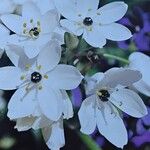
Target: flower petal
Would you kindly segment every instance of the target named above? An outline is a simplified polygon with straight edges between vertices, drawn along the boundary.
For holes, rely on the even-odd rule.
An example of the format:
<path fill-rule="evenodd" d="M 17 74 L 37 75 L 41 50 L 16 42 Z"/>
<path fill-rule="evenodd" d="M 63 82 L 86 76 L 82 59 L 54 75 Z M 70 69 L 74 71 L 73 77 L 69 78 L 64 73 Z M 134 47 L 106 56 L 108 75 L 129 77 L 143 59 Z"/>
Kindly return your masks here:
<path fill-rule="evenodd" d="M 22 80 L 20 78 L 22 74 L 20 73 L 22 73 L 20 69 L 16 67 L 8 66 L 10 67 L 4 67 L 0 68 L 0 89 L 7 90 L 12 90 L 17 88 L 17 86 L 19 86 L 22 82 Z"/>
<path fill-rule="evenodd" d="M 61 56 L 61 47 L 57 41 L 55 39 L 54 41 L 48 42 L 43 49 L 39 54 L 38 58 L 37 59 L 38 65 L 41 65 L 42 67 L 42 71 L 45 73 L 51 70 L 59 63 Z"/>
<path fill-rule="evenodd" d="M 26 21 L 31 21 L 29 20 L 33 19 L 33 21 L 39 21 L 39 20 L 41 17 L 40 10 L 34 3 L 30 1 L 31 2 L 27 1 L 29 2 L 25 2 L 23 5 L 22 10 L 22 16 L 25 20 Z"/>
<path fill-rule="evenodd" d="M 59 90 L 49 89 L 45 86 L 38 92 L 38 99 L 41 110 L 45 116 L 51 120 L 56 121 L 59 119 L 62 114 L 63 110 L 62 106 L 63 106 L 62 96 Z"/>
<path fill-rule="evenodd" d="M 9 29 L 17 34 L 22 35 L 23 33 L 23 22 L 22 17 L 17 15 L 11 14 L 5 14 L 7 15 L 2 15 L 1 18 L 2 21 Z"/>
<path fill-rule="evenodd" d="M 49 148 L 49 149 L 54 150 L 58 150 L 65 145 L 64 129 L 63 128 L 63 121 L 58 121 L 60 122 L 52 123 L 54 124 L 50 127 L 49 127 L 42 129 L 42 133 L 47 145 Z"/>
<path fill-rule="evenodd" d="M 95 103 L 96 99 L 95 95 L 93 95 L 87 98 L 83 101 L 78 114 L 81 126 L 81 132 L 86 133 L 84 134 L 89 134 L 93 133 L 96 127 L 96 114 L 95 110 L 96 112 Z"/>
<path fill-rule="evenodd" d="M 87 43 L 94 47 L 97 47 L 102 48 L 106 43 L 106 38 L 100 33 L 102 32 L 100 27 L 98 25 L 96 26 L 97 25 L 93 26 L 93 27 L 91 31 L 88 31 L 84 32 L 83 37 Z"/>
<path fill-rule="evenodd" d="M 30 129 L 31 129 L 33 124 L 36 119 L 35 117 L 26 117 L 24 118 L 20 118 L 16 120 L 16 125 L 17 126 L 13 127 L 19 131 L 26 131 Z"/>
<path fill-rule="evenodd" d="M 140 118 L 141 117 L 145 116 L 147 113 L 147 109 L 141 98 L 134 92 L 128 89 L 119 89 L 118 91 L 114 91 L 111 95 L 110 101 L 120 109 L 130 115 L 134 117 Z"/>
<path fill-rule="evenodd" d="M 79 14 L 78 10 L 77 12 L 76 4 L 76 0 L 70 0 L 72 1 L 68 0 L 63 0 L 63 6 L 62 3 L 60 0 L 55 0 L 54 2 L 57 9 L 64 17 L 72 21 L 77 21 L 81 18 L 78 16 Z"/>
<path fill-rule="evenodd" d="M 64 119 L 68 119 L 73 117 L 73 107 L 70 99 L 66 91 L 61 91 L 63 99 L 63 117 Z"/>
<path fill-rule="evenodd" d="M 49 11 L 42 16 L 41 21 L 41 30 L 42 28 L 41 32 L 44 33 L 51 33 L 56 27 L 57 25 L 58 27 L 59 20 L 59 16 L 57 12 L 53 10 Z"/>
<path fill-rule="evenodd" d="M 134 83 L 140 80 L 142 76 L 140 72 L 135 70 L 124 68 L 112 68 L 110 69 L 104 73 L 105 77 L 104 78 L 100 83 L 102 86 L 102 84 L 107 87 L 107 86 L 113 88 L 117 86 L 118 85 L 126 86 L 130 86 Z"/>
<path fill-rule="evenodd" d="M 150 97 L 150 87 L 147 83 L 142 80 L 139 81 L 132 85 L 138 90 L 138 91 Z"/>
<path fill-rule="evenodd" d="M 86 86 L 86 91 L 87 95 L 90 94 L 92 94 L 95 87 L 96 87 L 96 83 L 97 85 L 104 77 L 104 73 L 100 73 L 102 72 L 98 73 L 97 73 L 92 76 L 93 77 L 85 77 L 87 83 Z"/>
<path fill-rule="evenodd" d="M 66 28 L 66 31 L 71 32 L 75 35 L 79 36 L 83 33 L 83 29 L 76 23 L 72 21 L 70 21 L 66 19 L 62 19 L 60 22 L 61 25 L 65 28 Z"/>
<path fill-rule="evenodd" d="M 53 124 L 53 121 L 47 118 L 46 116 L 42 115 L 41 116 L 37 118 L 34 122 L 32 126 L 33 129 L 36 130 L 50 126 Z"/>
<path fill-rule="evenodd" d="M 128 39 L 132 37 L 132 35 L 129 29 L 122 25 L 117 23 L 112 23 L 112 24 L 101 26 L 102 33 L 105 38 L 113 41 L 123 41 Z"/>
<path fill-rule="evenodd" d="M 147 84 L 148 84 L 149 87 L 150 85 L 150 80 L 149 76 L 150 76 L 149 70 L 150 62 L 150 57 L 142 53 L 138 52 L 135 52 L 131 54 L 129 58 L 130 62 L 129 67 L 135 69 L 139 70 L 142 74 L 142 80 Z M 143 61 L 140 61 L 141 60 Z"/>
<path fill-rule="evenodd" d="M 112 113 L 112 108 L 107 104 L 105 104 L 103 111 L 101 111 L 98 109 L 97 108 L 96 114 L 97 120 L 97 124 L 99 132 L 108 140 L 113 144 L 118 147 L 120 148 L 124 148 L 122 147 L 127 144 L 127 132 L 125 128 L 124 124 L 117 111 L 118 110 L 114 110 L 116 114 Z"/>
<path fill-rule="evenodd" d="M 76 6 L 79 13 L 80 14 L 83 16 L 87 17 L 89 16 L 86 16 L 87 14 L 94 11 L 94 12 L 98 9 L 99 1 L 100 0 L 80 0 L 76 1 Z"/>
<path fill-rule="evenodd" d="M 53 87 L 59 89 L 70 90 L 75 88 L 80 84 L 82 79 L 83 79 L 83 77 L 79 71 L 74 67 L 69 65 L 57 65 L 54 70 L 51 71 L 47 73 L 48 77 L 47 82 L 46 80 L 45 84 L 49 84 L 50 86 L 52 84 Z"/>
<path fill-rule="evenodd" d="M 115 22 L 119 20 L 124 16 L 127 11 L 128 5 L 123 2 L 114 2 L 107 4 L 102 7 L 99 10 L 98 8 L 97 15 L 94 19 L 99 21 L 99 23 L 104 24 L 109 24 Z"/>
<path fill-rule="evenodd" d="M 20 118 L 27 117 L 33 114 L 36 108 L 37 104 L 37 100 L 35 98 L 36 93 L 35 89 L 30 90 L 32 91 L 27 92 L 25 88 L 19 88 L 13 95 L 10 100 L 8 106 L 8 112 L 7 116 L 12 120 Z"/>

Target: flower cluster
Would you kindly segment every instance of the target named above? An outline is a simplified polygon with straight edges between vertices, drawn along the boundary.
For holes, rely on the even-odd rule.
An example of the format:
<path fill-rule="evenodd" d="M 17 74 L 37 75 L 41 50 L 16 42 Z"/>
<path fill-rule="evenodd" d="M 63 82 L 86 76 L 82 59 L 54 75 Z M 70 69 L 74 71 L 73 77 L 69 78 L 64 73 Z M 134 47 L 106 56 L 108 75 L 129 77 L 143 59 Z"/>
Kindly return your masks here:
<path fill-rule="evenodd" d="M 50 149 L 57 150 L 61 148 L 65 143 L 63 123 L 63 119 L 68 119 L 73 117 L 73 107 L 67 91 L 77 89 L 84 77 L 80 72 L 81 70 L 72 64 L 66 64 L 61 61 L 63 50 L 65 43 L 64 37 L 66 32 L 71 34 L 76 39 L 81 39 L 93 48 L 103 48 L 106 44 L 107 40 L 116 41 L 123 41 L 132 37 L 130 30 L 117 22 L 124 16 L 127 11 L 128 6 L 123 2 L 113 2 L 104 6 L 99 9 L 99 0 L 40 0 L 4 0 L 0 7 L 0 32 L 1 36 L 0 41 L 1 56 L 5 52 L 13 64 L 13 66 L 5 66 L 0 68 L 0 90 L 16 90 L 8 104 L 8 111 L 7 116 L 12 120 L 17 122 L 15 128 L 19 131 L 25 131 L 31 129 L 41 129 L 45 141 Z M 137 118 L 141 118 L 147 114 L 147 108 L 138 94 L 137 90 L 150 97 L 150 84 L 149 75 L 147 71 L 150 64 L 150 58 L 140 53 L 133 53 L 129 59 L 129 65 L 124 68 L 113 67 L 105 72 L 99 72 L 90 77 L 86 75 L 84 85 L 87 97 L 82 103 L 78 114 L 81 126 L 81 132 L 88 134 L 92 134 L 97 126 L 100 133 L 109 141 L 116 146 L 120 148 L 127 144 L 127 133 L 121 117 L 121 111 Z M 139 57 L 144 60 L 139 63 Z M 147 69 L 142 68 L 143 64 Z"/>

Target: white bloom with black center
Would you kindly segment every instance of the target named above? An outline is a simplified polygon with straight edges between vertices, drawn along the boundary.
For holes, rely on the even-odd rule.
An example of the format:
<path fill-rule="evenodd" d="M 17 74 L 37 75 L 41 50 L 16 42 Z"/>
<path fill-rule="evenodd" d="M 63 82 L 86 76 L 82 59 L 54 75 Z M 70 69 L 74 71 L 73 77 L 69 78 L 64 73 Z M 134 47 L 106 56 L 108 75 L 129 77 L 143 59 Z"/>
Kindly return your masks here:
<path fill-rule="evenodd" d="M 9 39 L 8 44 L 14 44 L 23 47 L 26 54 L 29 58 L 32 58 L 38 55 L 40 51 L 46 43 L 50 41 L 53 35 L 53 33 L 55 29 L 58 25 L 59 17 L 58 13 L 54 10 L 49 11 L 42 15 L 39 8 L 33 3 L 31 2 L 26 2 L 22 7 L 22 14 L 21 16 L 13 14 L 9 14 L 3 15 L 1 17 L 2 22 L 12 31 L 16 33 L 17 34 L 12 35 L 10 41 Z"/>
<path fill-rule="evenodd" d="M 86 42 L 95 47 L 103 47 L 106 43 L 106 39 L 108 39 L 114 41 L 120 41 L 129 39 L 132 36 L 130 31 L 124 26 L 120 24 L 115 22 L 121 19 L 125 14 L 127 10 L 128 6 L 123 2 L 113 2 L 106 5 L 98 9 L 99 1 L 100 0 L 65 0 L 59 1 L 61 0 L 54 0 L 56 7 L 58 10 L 66 19 L 61 20 L 61 25 L 67 29 L 68 29 L 68 32 L 72 32 L 74 34 L 78 36 L 82 35 L 82 36 L 86 41 Z"/>
<path fill-rule="evenodd" d="M 20 118 L 35 114 L 36 116 L 37 112 L 35 109 L 37 106 L 37 100 L 38 102 L 42 113 L 50 119 L 56 121 L 59 119 L 62 114 L 62 107 L 63 105 L 61 99 L 61 90 L 70 90 L 76 88 L 80 83 L 83 77 L 80 73 L 75 67 L 68 65 L 58 64 L 60 60 L 61 54 L 61 48 L 56 40 L 51 42 L 47 44 L 39 54 L 36 60 L 29 59 L 24 55 L 20 56 L 19 60 L 18 65 L 14 66 L 4 67 L 0 68 L 0 89 L 6 90 L 10 90 L 17 89 L 17 90 L 12 97 L 8 105 L 8 118 L 13 119 Z"/>
<path fill-rule="evenodd" d="M 123 148 L 124 145 L 127 144 L 127 132 L 123 123 L 123 121 L 120 116 L 118 109 L 123 111 L 128 114 L 134 117 L 140 118 L 147 114 L 147 110 L 141 98 L 134 92 L 133 91 L 126 88 L 141 79 L 141 75 L 139 71 L 132 70 L 130 69 L 116 68 L 112 68 L 104 73 L 96 73 L 95 75 L 88 79 L 87 86 L 87 94 L 90 96 L 84 100 L 79 111 L 79 118 L 81 125 L 81 131 L 86 134 L 91 134 L 95 129 L 97 124 L 99 132 L 105 137 L 105 138 L 118 147 Z"/>
<path fill-rule="evenodd" d="M 150 63 L 150 57 L 142 53 L 138 52 L 135 52 L 131 54 L 129 58 L 129 68 L 135 69 L 139 70 L 142 74 L 142 79 L 133 85 L 138 91 L 148 96 L 150 96 L 150 69 L 149 71 Z"/>

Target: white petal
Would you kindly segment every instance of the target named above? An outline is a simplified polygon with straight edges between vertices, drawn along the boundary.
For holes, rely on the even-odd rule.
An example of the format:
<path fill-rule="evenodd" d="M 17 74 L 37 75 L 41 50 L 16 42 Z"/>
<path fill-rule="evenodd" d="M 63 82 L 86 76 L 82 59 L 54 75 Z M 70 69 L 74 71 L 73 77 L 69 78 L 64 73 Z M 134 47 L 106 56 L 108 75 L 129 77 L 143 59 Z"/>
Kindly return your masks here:
<path fill-rule="evenodd" d="M 55 11 L 48 11 L 47 13 L 42 16 L 41 21 L 41 32 L 44 33 L 49 33 L 53 31 L 56 27 L 58 25 L 59 17 L 57 12 Z"/>
<path fill-rule="evenodd" d="M 63 110 L 62 106 L 63 106 L 62 96 L 59 90 L 49 89 L 45 86 L 43 86 L 41 90 L 38 93 L 38 99 L 41 110 L 45 116 L 51 120 L 56 121 L 59 119 L 62 114 Z"/>
<path fill-rule="evenodd" d="M 150 97 L 150 87 L 147 83 L 142 80 L 141 80 L 137 82 L 133 85 L 139 92 L 140 92 Z"/>
<path fill-rule="evenodd" d="M 15 128 L 19 131 L 26 131 L 30 129 L 31 129 L 32 126 L 36 118 L 32 117 L 27 117 L 23 118 L 20 118 L 16 120 L 16 124 Z"/>
<path fill-rule="evenodd" d="M 124 68 L 112 68 L 110 69 L 104 73 L 105 76 L 102 82 L 100 82 L 100 84 L 104 84 L 104 86 L 113 87 L 111 88 L 118 86 L 116 85 L 129 86 L 136 82 L 140 80 L 141 78 L 142 77 L 140 72 L 135 70 Z"/>
<path fill-rule="evenodd" d="M 17 67 L 18 67 L 18 63 L 19 59 L 18 50 L 20 53 L 20 50 L 22 50 L 20 47 L 12 45 L 8 45 L 5 50 L 6 53 L 9 58 L 13 64 Z"/>
<path fill-rule="evenodd" d="M 111 109 L 112 109 L 111 107 L 106 104 L 105 103 L 104 110 L 100 111 L 98 108 L 96 113 L 97 120 L 97 124 L 99 132 L 108 140 L 113 144 L 118 147 L 120 148 L 124 148 L 122 147 L 127 144 L 127 132 L 125 128 L 124 124 L 117 111 L 118 110 L 115 110 L 116 114 L 113 114 Z"/>
<path fill-rule="evenodd" d="M 103 34 L 100 33 L 102 32 L 100 27 L 98 25 L 96 26 L 97 25 L 93 26 L 92 30 L 90 31 L 88 31 L 84 32 L 83 37 L 87 43 L 94 47 L 97 47 L 102 48 L 106 43 L 106 39 L 103 35 Z"/>
<path fill-rule="evenodd" d="M 4 67 L 0 68 L 0 89 L 7 90 L 12 90 L 18 88 L 16 87 L 22 83 L 22 80 L 20 78 L 22 74 L 20 73 L 22 73 L 20 69 L 16 67 L 8 66 L 10 67 Z"/>
<path fill-rule="evenodd" d="M 74 89 L 80 84 L 82 79 L 83 79 L 83 77 L 79 71 L 74 67 L 69 65 L 57 65 L 54 70 L 53 70 L 48 73 L 47 72 L 48 77 L 47 81 L 44 83 L 47 84 L 52 85 L 54 88 L 68 90 Z"/>
<path fill-rule="evenodd" d="M 3 36 L 8 36 L 10 33 L 9 29 L 7 29 L 4 25 L 0 24 L 0 35 Z"/>
<path fill-rule="evenodd" d="M 89 94 L 93 93 L 93 91 L 98 83 L 104 78 L 104 73 L 98 73 L 94 74 L 90 79 L 90 77 L 88 78 L 87 76 L 86 82 L 87 80 L 86 89 L 87 94 Z"/>
<path fill-rule="evenodd" d="M 61 121 L 62 122 L 57 122 L 52 125 L 52 126 L 42 129 L 42 133 L 47 145 L 49 148 L 49 149 L 54 150 L 58 150 L 65 145 L 65 139 L 64 135 L 63 122 Z"/>
<path fill-rule="evenodd" d="M 63 6 L 62 3 L 60 0 L 55 0 L 54 2 L 57 9 L 64 17 L 72 21 L 76 21 L 80 19 L 80 17 L 78 15 L 81 13 L 77 11 L 76 4 L 76 0 L 70 0 L 72 1 L 68 0 L 63 0 Z"/>
<path fill-rule="evenodd" d="M 128 39 L 132 37 L 132 35 L 129 29 L 122 25 L 117 23 L 112 23 L 112 24 L 101 26 L 102 33 L 105 38 L 113 41 L 123 41 Z"/>
<path fill-rule="evenodd" d="M 80 36 L 83 32 L 83 28 L 82 28 L 76 23 L 72 21 L 70 21 L 66 19 L 62 19 L 60 22 L 61 25 L 65 28 L 66 28 L 66 31 L 70 32 L 78 36 Z"/>
<path fill-rule="evenodd" d="M 81 126 L 81 132 L 86 133 L 84 134 L 89 134 L 93 133 L 96 127 L 96 112 L 95 103 L 96 99 L 95 95 L 93 95 L 87 98 L 83 101 L 80 109 L 78 114 Z"/>
<path fill-rule="evenodd" d="M 33 114 L 37 105 L 37 100 L 35 98 L 36 93 L 34 89 L 28 92 L 27 92 L 25 88 L 19 88 L 13 95 L 10 100 L 8 106 L 8 114 L 7 114 L 10 119 L 13 120 L 15 119 L 29 116 Z"/>
<path fill-rule="evenodd" d="M 150 74 L 149 70 L 150 62 L 150 57 L 142 53 L 139 52 L 135 52 L 131 54 L 129 58 L 130 62 L 129 67 L 135 69 L 139 70 L 142 74 L 142 80 L 147 84 L 148 84 L 149 87 L 150 85 L 150 77 L 149 79 Z M 141 60 L 143 61 L 140 61 Z"/>
<path fill-rule="evenodd" d="M 85 16 L 89 13 L 95 11 L 98 9 L 99 1 L 100 0 L 76 0 L 76 5 L 78 12 L 84 16 L 88 17 L 90 16 Z"/>
<path fill-rule="evenodd" d="M 20 35 L 24 34 L 23 33 L 23 21 L 21 16 L 16 15 L 12 14 L 7 14 L 9 15 L 2 15 L 1 18 L 2 22 L 12 31 Z"/>
<path fill-rule="evenodd" d="M 35 131 L 36 130 L 47 127 L 53 124 L 53 121 L 52 121 L 45 116 L 43 115 L 40 116 L 40 117 L 36 119 L 32 125 L 32 127 Z"/>
<path fill-rule="evenodd" d="M 40 53 L 37 59 L 38 65 L 41 65 L 42 67 L 43 72 L 45 73 L 51 70 L 59 63 L 61 56 L 61 47 L 57 41 L 55 39 L 54 41 L 48 42 Z"/>
<path fill-rule="evenodd" d="M 107 4 L 102 7 L 97 11 L 98 15 L 95 17 L 96 18 L 94 19 L 99 21 L 99 23 L 104 24 L 109 24 L 115 22 L 119 20 L 124 16 L 127 11 L 128 5 L 123 2 L 114 2 Z"/>
<path fill-rule="evenodd" d="M 54 2 L 51 0 L 41 0 L 43 1 L 39 0 L 36 0 L 36 4 L 40 9 L 41 13 L 43 14 L 49 11 L 50 10 L 55 9 Z"/>
<path fill-rule="evenodd" d="M 70 99 L 66 91 L 61 91 L 63 98 L 62 96 L 63 100 L 63 117 L 64 119 L 68 119 L 73 117 L 73 107 Z"/>
<path fill-rule="evenodd" d="M 13 13 L 15 9 L 15 5 L 12 0 L 1 0 L 0 9 L 0 14 L 11 13 Z"/>
<path fill-rule="evenodd" d="M 40 9 L 32 2 L 27 2 L 23 4 L 22 12 L 22 16 L 25 20 L 26 21 L 31 21 L 29 20 L 33 19 L 33 21 L 39 21 L 40 17 L 41 19 Z"/>
<path fill-rule="evenodd" d="M 134 92 L 128 89 L 119 89 L 119 90 L 112 93 L 111 96 L 110 101 L 120 109 L 130 115 L 134 117 L 140 118 L 141 117 L 145 116 L 147 114 L 147 110 L 145 105 L 140 97 Z"/>

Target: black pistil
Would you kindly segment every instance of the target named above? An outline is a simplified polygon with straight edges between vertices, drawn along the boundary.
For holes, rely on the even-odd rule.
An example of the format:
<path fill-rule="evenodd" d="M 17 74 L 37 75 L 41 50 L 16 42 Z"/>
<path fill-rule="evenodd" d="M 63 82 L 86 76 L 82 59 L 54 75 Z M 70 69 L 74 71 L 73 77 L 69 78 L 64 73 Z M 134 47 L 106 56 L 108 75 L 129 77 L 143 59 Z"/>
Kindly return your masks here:
<path fill-rule="evenodd" d="M 37 83 L 41 81 L 42 79 L 42 75 L 38 72 L 33 72 L 31 75 L 31 80 L 33 83 Z"/>
<path fill-rule="evenodd" d="M 110 96 L 109 92 L 106 90 L 100 90 L 98 93 L 98 97 L 99 97 L 101 101 L 106 102 L 110 100 L 108 99 Z"/>
<path fill-rule="evenodd" d="M 87 26 L 91 26 L 93 24 L 93 20 L 89 17 L 87 17 L 83 20 L 83 24 Z"/>

